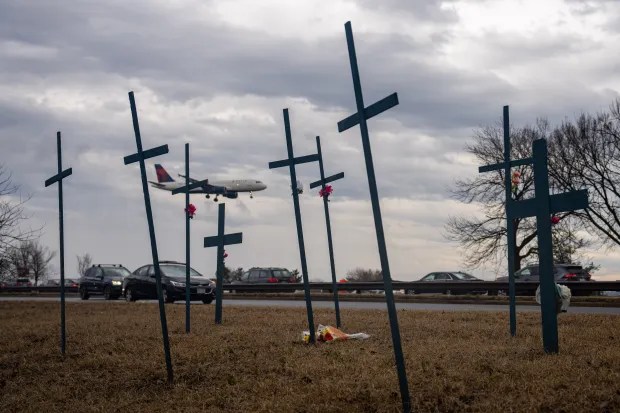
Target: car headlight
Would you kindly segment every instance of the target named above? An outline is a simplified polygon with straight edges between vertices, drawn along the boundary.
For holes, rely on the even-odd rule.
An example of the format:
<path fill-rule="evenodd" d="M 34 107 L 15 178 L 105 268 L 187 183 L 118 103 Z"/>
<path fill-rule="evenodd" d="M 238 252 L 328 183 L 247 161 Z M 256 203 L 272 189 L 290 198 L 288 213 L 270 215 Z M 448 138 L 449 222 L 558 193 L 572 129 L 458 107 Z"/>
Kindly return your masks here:
<path fill-rule="evenodd" d="M 118 280 L 113 280 L 112 283 L 112 285 L 118 286 L 122 285 L 122 281 Z"/>
<path fill-rule="evenodd" d="M 172 285 L 176 287 L 185 287 L 186 284 L 183 282 L 170 281 L 171 285 Z"/>

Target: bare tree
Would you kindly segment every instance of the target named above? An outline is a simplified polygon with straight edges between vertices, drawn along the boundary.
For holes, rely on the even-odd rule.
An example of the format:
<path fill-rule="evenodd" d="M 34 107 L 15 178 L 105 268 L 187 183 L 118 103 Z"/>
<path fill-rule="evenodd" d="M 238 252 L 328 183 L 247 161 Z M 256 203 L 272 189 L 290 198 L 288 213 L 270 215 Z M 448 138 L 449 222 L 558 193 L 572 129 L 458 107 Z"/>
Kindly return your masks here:
<path fill-rule="evenodd" d="M 597 235 L 601 242 L 609 246 L 620 246 L 620 103 L 617 99 L 611 106 L 610 113 L 601 113 L 596 115 L 582 114 L 573 122 L 565 122 L 554 131 L 552 142 L 555 156 L 550 161 L 550 174 L 558 188 L 564 191 L 588 189 L 589 207 L 574 214 L 588 230 Z"/>
<path fill-rule="evenodd" d="M 506 226 L 504 169 L 488 173 L 478 174 L 473 178 L 456 181 L 456 187 L 452 192 L 454 198 L 466 203 L 476 203 L 481 205 L 483 212 L 481 217 L 451 216 L 446 225 L 446 238 L 459 243 L 465 252 L 464 261 L 466 266 L 474 268 L 487 263 L 498 264 L 506 255 L 507 241 Z M 486 127 L 474 132 L 474 142 L 466 148 L 477 159 L 479 166 L 503 162 L 503 128 L 500 122 L 495 125 Z M 520 269 L 523 263 L 538 256 L 536 221 L 532 218 L 512 220 L 515 230 L 515 269 Z M 534 126 L 526 126 L 522 128 L 511 127 L 511 159 L 521 159 L 531 157 L 532 142 L 537 139 L 549 137 L 549 126 L 547 120 L 539 119 Z M 575 230 L 571 234 L 570 241 L 567 241 L 565 228 L 572 213 L 565 213 L 557 215 L 563 225 L 554 225 L 553 230 L 554 237 L 562 241 L 554 243 L 554 256 L 566 257 L 566 249 L 570 247 L 575 251 L 586 246 L 586 242 Z M 512 188 L 512 196 L 515 201 L 533 197 L 534 187 L 534 179 L 531 165 L 512 168 L 513 173 L 519 174 L 519 183 Z M 553 144 L 550 148 L 550 160 L 555 156 Z M 551 181 L 552 188 L 558 185 Z"/>
<path fill-rule="evenodd" d="M 294 269 L 291 273 L 291 277 L 292 277 L 295 283 L 301 283 L 303 280 L 303 278 L 298 269 Z"/>
<path fill-rule="evenodd" d="M 356 282 L 362 282 L 383 281 L 382 272 L 381 270 L 365 269 L 359 267 L 354 269 L 347 272 L 346 275 L 346 280 Z"/>
<path fill-rule="evenodd" d="M 89 253 L 85 253 L 85 254 L 81 256 L 79 254 L 77 257 L 77 268 L 78 272 L 81 276 L 85 276 L 86 270 L 92 266 L 92 258 Z"/>
<path fill-rule="evenodd" d="M 20 245 L 11 247 L 6 255 L 10 266 L 13 277 L 27 277 L 33 279 L 36 286 L 46 278 L 49 272 L 49 264 L 56 254 L 54 251 L 50 251 L 47 247 L 42 246 L 38 241 L 24 241 Z"/>
<path fill-rule="evenodd" d="M 27 229 L 23 229 L 21 224 L 29 218 L 24 211 L 24 205 L 31 197 L 22 197 L 19 193 L 19 186 L 12 182 L 12 175 L 0 164 L 0 257 L 4 257 L 8 250 L 19 243 L 33 239 L 38 235 L 39 230 Z"/>

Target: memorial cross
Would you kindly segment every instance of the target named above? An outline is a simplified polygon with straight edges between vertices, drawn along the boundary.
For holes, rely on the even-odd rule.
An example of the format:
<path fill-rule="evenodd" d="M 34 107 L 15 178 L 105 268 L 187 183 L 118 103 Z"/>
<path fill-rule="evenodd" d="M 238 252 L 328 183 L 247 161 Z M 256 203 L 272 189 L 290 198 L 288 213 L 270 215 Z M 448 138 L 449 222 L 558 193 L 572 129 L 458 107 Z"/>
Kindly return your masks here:
<path fill-rule="evenodd" d="M 360 127 L 371 201 L 382 272 L 393 345 L 402 403 L 404 412 L 411 412 L 411 404 L 397 315 L 394 300 L 393 290 L 379 201 L 367 123 L 367 120 L 397 105 L 398 99 L 396 92 L 366 108 L 364 104 L 360 78 L 351 24 L 347 21 L 345 28 L 350 63 L 357 108 L 357 112 L 338 123 L 338 131 L 342 132 L 358 124 Z"/>
<path fill-rule="evenodd" d="M 333 247 L 328 201 L 328 195 L 326 194 L 322 196 L 323 200 L 326 223 L 328 246 L 331 270 L 334 299 L 336 318 L 336 324 L 339 329 L 341 326 L 341 321 L 339 305 L 338 288 L 336 276 Z M 320 137 L 316 135 L 317 152 L 319 160 L 319 166 L 321 179 L 317 181 L 313 182 L 309 185 L 310 189 L 321 186 L 323 191 L 325 191 L 326 184 L 345 177 L 343 172 L 330 176 L 326 178 L 324 174 L 324 170 L 322 154 L 320 141 Z"/>
<path fill-rule="evenodd" d="M 59 130 L 57 133 L 57 174 L 45 181 L 45 187 L 47 187 L 57 182 L 58 182 L 59 212 L 60 255 L 60 287 L 61 309 L 61 325 L 60 340 L 61 354 L 65 356 L 66 342 L 65 304 L 64 260 L 64 232 L 63 209 L 63 189 L 62 180 L 72 174 L 72 167 L 62 171 L 62 164 L 61 137 L 61 133 Z"/>
<path fill-rule="evenodd" d="M 303 280 L 309 330 L 310 335 L 309 340 L 310 343 L 315 343 L 315 333 L 312 307 L 308 277 L 305 249 L 304 243 L 302 223 L 299 202 L 299 195 L 297 185 L 296 172 L 295 165 L 303 163 L 318 161 L 319 157 L 318 154 L 308 155 L 295 158 L 293 154 L 293 150 L 291 133 L 288 109 L 284 109 L 283 113 L 285 128 L 285 133 L 288 158 L 283 160 L 271 162 L 269 164 L 269 169 L 271 169 L 288 166 L 290 175 L 298 238 L 298 242 L 300 253 Z"/>
<path fill-rule="evenodd" d="M 158 299 L 162 334 L 168 382 L 170 385 L 173 381 L 173 374 L 165 309 L 162 293 L 161 275 L 154 227 L 151 206 L 150 198 L 146 175 L 145 164 L 145 159 L 161 155 L 168 153 L 168 146 L 164 145 L 143 151 L 137 113 L 134 96 L 133 92 L 129 92 L 129 98 L 136 141 L 137 149 L 137 153 L 124 157 L 124 164 L 127 165 L 135 162 L 139 162 L 141 175 L 141 179 L 150 238 L 152 257 L 156 281 L 156 287 Z"/>
<path fill-rule="evenodd" d="M 227 245 L 242 243 L 242 233 L 224 234 L 225 218 L 225 203 L 220 203 L 218 207 L 218 236 L 204 237 L 204 247 L 217 247 L 216 292 L 216 300 L 215 323 L 220 325 L 222 322 L 222 306 L 223 284 L 224 262 L 224 246 Z"/>

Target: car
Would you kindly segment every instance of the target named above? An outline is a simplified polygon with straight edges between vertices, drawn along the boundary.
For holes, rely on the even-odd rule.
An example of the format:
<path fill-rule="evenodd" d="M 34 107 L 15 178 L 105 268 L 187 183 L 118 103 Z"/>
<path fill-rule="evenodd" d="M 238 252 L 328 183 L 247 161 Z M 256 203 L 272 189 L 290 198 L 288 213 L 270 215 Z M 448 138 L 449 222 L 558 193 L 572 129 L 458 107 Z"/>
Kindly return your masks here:
<path fill-rule="evenodd" d="M 74 279 L 70 278 L 70 279 L 65 278 L 64 282 L 65 286 L 66 287 L 79 288 L 79 279 Z"/>
<path fill-rule="evenodd" d="M 554 264 L 553 268 L 555 283 L 560 282 L 589 281 L 591 280 L 591 276 L 581 265 L 575 264 Z M 514 273 L 516 283 L 529 281 L 532 282 L 539 282 L 539 265 L 527 265 Z M 516 291 L 516 295 L 534 295 L 534 291 L 526 290 L 519 290 L 517 287 Z M 495 281 L 509 282 L 509 277 L 508 276 L 497 277 Z M 500 289 L 499 294 L 505 294 L 508 292 Z"/>
<path fill-rule="evenodd" d="M 130 274 L 130 270 L 119 264 L 96 264 L 87 269 L 84 274 L 79 280 L 79 284 L 71 279 L 65 279 L 65 286 L 74 286 L 71 281 L 75 282 L 76 287 L 79 285 L 79 292 L 81 300 L 88 300 L 91 295 L 103 295 L 106 300 L 114 300 L 119 298 L 122 294 L 122 287 L 123 279 Z"/>
<path fill-rule="evenodd" d="M 48 287 L 58 287 L 60 284 L 60 280 L 56 279 L 48 279 L 46 282 L 45 286 Z"/>
<path fill-rule="evenodd" d="M 140 267 L 124 278 L 122 289 L 125 300 L 131 302 L 141 299 L 158 299 L 157 293 L 155 271 L 153 264 L 148 264 Z M 186 292 L 186 264 L 174 261 L 160 261 L 159 266 L 161 274 L 162 292 L 165 303 L 173 303 L 177 300 L 184 300 Z M 204 276 L 194 269 L 190 267 L 190 300 L 199 300 L 206 304 L 210 304 L 215 299 L 215 283 Z"/>
<path fill-rule="evenodd" d="M 15 280 L 15 282 L 14 286 L 19 287 L 31 287 L 32 285 L 32 283 L 30 279 L 26 277 L 20 277 Z"/>
<path fill-rule="evenodd" d="M 404 294 L 429 293 L 440 293 L 449 295 L 458 294 L 486 294 L 488 290 L 472 285 L 472 289 L 462 290 L 464 289 L 453 290 L 445 286 L 445 283 L 452 282 L 471 282 L 484 281 L 482 280 L 462 271 L 450 271 L 448 272 L 433 272 L 426 275 L 419 280 L 419 282 L 428 282 L 429 287 L 417 291 L 413 289 L 406 289 Z"/>
<path fill-rule="evenodd" d="M 243 273 L 240 279 L 232 282 L 231 284 L 236 285 L 258 284 L 269 283 L 295 283 L 296 279 L 288 269 L 279 267 L 254 267 Z M 232 289 L 236 292 L 240 292 L 241 291 Z M 290 292 L 296 291 L 294 289 L 289 291 Z M 284 290 L 279 290 L 277 291 L 281 292 Z"/>

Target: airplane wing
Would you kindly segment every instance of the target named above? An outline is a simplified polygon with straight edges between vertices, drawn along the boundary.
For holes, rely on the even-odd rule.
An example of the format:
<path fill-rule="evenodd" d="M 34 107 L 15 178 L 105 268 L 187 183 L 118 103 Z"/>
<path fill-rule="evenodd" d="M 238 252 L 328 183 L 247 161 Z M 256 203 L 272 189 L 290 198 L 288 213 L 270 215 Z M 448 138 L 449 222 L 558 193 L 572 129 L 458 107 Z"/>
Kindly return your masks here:
<path fill-rule="evenodd" d="M 199 181 L 195 179 L 190 177 L 189 179 L 190 183 L 194 183 Z M 180 174 L 179 172 L 178 176 L 183 178 L 187 177 L 183 174 Z"/>
<path fill-rule="evenodd" d="M 218 186 L 212 185 L 207 183 L 207 184 L 201 186 L 201 193 L 218 195 L 224 195 L 231 192 L 227 190 L 227 188 L 223 186 Z M 189 180 L 192 184 L 199 181 L 195 179 L 190 177 Z M 179 173 L 178 176 L 183 178 L 187 177 L 183 174 Z"/>

